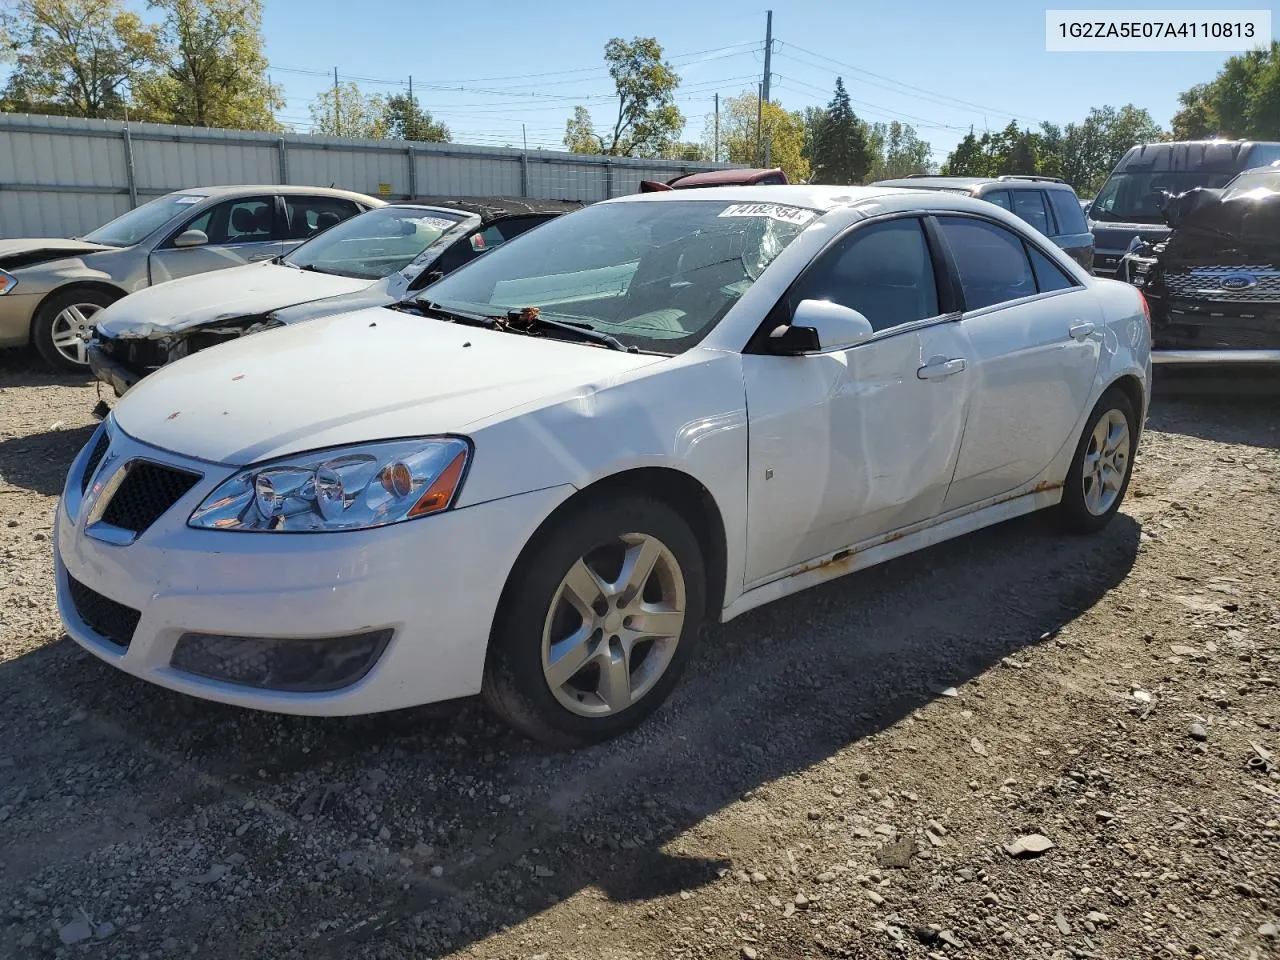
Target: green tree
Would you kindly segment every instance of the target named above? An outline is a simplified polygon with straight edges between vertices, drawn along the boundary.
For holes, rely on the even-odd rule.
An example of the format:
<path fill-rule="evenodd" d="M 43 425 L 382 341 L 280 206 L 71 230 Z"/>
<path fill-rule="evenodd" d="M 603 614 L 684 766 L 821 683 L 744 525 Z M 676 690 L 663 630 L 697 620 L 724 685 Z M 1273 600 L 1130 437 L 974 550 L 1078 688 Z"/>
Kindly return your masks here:
<path fill-rule="evenodd" d="M 197 126 L 257 130 L 278 130 L 275 114 L 286 103 L 280 90 L 269 82 L 261 27 L 262 11 L 261 0 L 150 0 L 149 7 L 162 14 L 154 69 L 134 83 L 134 97 L 140 109 L 150 118 L 163 122 Z"/>
<path fill-rule="evenodd" d="M 451 132 L 447 126 L 434 120 L 429 112 L 423 109 L 416 97 L 408 93 L 402 93 L 387 97 L 384 106 L 384 119 L 386 127 L 386 136 L 392 139 L 420 142 L 448 142 L 451 138 Z"/>
<path fill-rule="evenodd" d="M 1280 140 L 1280 42 L 1272 41 L 1268 49 L 1254 50 L 1229 58 L 1213 81 L 1194 86 L 1180 95 L 1181 109 L 1172 120 L 1173 134 L 1177 139 L 1193 139 L 1211 135 L 1235 138 L 1266 140 Z"/>
<path fill-rule="evenodd" d="M 629 42 L 614 37 L 605 46 L 605 56 L 618 98 L 618 108 L 612 128 L 598 133 L 586 108 L 578 106 L 567 123 L 563 142 L 573 152 L 625 156 L 660 157 L 677 138 L 686 121 L 674 103 L 674 93 L 681 80 L 670 64 L 662 60 L 662 46 L 653 38 L 638 37 Z"/>
<path fill-rule="evenodd" d="M 386 139 L 389 132 L 387 120 L 385 99 L 377 95 L 365 95 L 354 82 L 347 82 L 319 93 L 309 106 L 312 122 L 312 133 L 320 135 L 364 139 Z"/>
<path fill-rule="evenodd" d="M 5 109 L 96 117 L 117 118 L 125 115 L 131 83 L 155 55 L 157 38 L 155 29 L 144 24 L 138 15 L 125 9 L 120 0 L 19 0 L 2 14 L 2 28 L 10 47 L 13 68 L 2 94 Z"/>
<path fill-rule="evenodd" d="M 771 163 L 782 169 L 791 182 L 806 182 L 810 175 L 810 163 L 804 155 L 805 133 L 803 113 L 788 111 L 778 104 L 768 101 L 761 104 L 755 91 L 745 91 L 741 95 L 723 100 L 720 121 L 721 156 L 729 162 L 754 166 L 763 162 L 765 140 L 769 143 Z M 714 114 L 709 114 L 706 121 L 704 144 L 709 155 L 713 134 Z M 762 123 L 757 124 L 757 110 Z"/>
<path fill-rule="evenodd" d="M 853 111 L 849 97 L 841 78 L 837 77 L 833 96 L 818 127 L 812 157 L 814 182 L 830 184 L 855 184 L 863 182 L 872 167 L 873 158 L 868 145 L 866 128 Z"/>
<path fill-rule="evenodd" d="M 705 162 L 712 160 L 712 152 L 711 147 L 695 142 L 676 142 L 669 145 L 662 154 L 662 159 L 698 162 Z"/>
<path fill-rule="evenodd" d="M 931 145 L 920 138 L 912 126 L 893 121 L 887 124 L 878 122 L 868 128 L 868 146 L 872 154 L 873 160 L 869 180 L 875 180 L 898 178 L 910 175 L 929 172 L 931 165 Z"/>
<path fill-rule="evenodd" d="M 988 176 L 989 159 L 984 148 L 983 140 L 979 140 L 971 129 L 968 133 L 948 156 L 941 169 L 942 175 L 955 176 Z M 984 140 L 988 137 L 984 133 Z"/>

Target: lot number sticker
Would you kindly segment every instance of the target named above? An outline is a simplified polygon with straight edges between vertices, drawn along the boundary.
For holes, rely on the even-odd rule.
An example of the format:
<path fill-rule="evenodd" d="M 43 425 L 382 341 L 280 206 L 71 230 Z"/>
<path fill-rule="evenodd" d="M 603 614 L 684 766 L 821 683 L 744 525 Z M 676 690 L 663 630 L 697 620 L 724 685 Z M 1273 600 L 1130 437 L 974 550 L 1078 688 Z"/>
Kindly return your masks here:
<path fill-rule="evenodd" d="M 744 203 L 729 205 L 718 217 L 761 217 L 799 225 L 807 224 L 817 213 L 812 210 L 793 206 L 769 203 Z"/>

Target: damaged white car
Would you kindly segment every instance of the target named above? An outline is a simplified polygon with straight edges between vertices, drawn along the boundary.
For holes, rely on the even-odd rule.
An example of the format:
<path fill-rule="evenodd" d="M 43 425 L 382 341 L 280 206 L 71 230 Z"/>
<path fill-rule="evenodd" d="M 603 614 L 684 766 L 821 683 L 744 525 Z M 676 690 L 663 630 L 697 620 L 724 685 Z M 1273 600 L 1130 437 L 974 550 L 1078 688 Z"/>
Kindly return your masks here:
<path fill-rule="evenodd" d="M 665 700 L 709 620 L 725 622 L 757 606 L 907 552 L 1045 507 L 1081 533 L 1105 527 L 1123 501 L 1148 404 L 1150 318 L 1137 288 L 1092 277 L 1028 224 L 988 202 L 951 194 L 865 187 L 768 186 L 656 192 L 605 201 L 551 222 L 436 282 L 419 298 L 274 330 L 189 357 L 150 376 L 118 404 L 72 464 L 55 520 L 57 606 L 68 633 L 95 656 L 139 678 L 196 696 L 264 710 L 313 715 L 363 714 L 479 694 L 514 727 L 553 744 L 578 744 L 611 736 L 636 724 Z"/>

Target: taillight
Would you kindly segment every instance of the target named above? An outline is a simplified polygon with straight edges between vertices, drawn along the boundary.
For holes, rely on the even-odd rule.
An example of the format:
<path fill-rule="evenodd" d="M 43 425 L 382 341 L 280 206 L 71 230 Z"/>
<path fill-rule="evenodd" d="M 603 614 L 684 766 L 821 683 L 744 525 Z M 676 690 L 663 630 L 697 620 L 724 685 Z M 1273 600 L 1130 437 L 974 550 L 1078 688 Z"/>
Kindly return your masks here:
<path fill-rule="evenodd" d="M 1149 339 L 1153 336 L 1152 321 L 1152 316 L 1150 307 L 1147 299 L 1144 293 L 1140 290 L 1135 290 L 1138 296 L 1140 302 L 1146 325 Z"/>

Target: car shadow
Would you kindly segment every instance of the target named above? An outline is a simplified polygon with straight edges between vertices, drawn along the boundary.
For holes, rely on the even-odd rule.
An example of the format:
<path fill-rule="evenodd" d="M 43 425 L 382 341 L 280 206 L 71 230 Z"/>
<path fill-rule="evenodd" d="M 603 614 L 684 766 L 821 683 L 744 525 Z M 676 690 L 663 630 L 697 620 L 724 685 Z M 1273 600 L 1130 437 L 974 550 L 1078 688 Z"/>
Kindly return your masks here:
<path fill-rule="evenodd" d="M 242 907 L 233 927 L 180 911 L 156 923 L 186 924 L 184 938 L 202 941 L 201 957 L 341 959 L 362 956 L 430 956 L 461 949 L 591 887 L 613 901 L 647 900 L 708 884 L 735 864 L 732 850 L 676 851 L 676 843 L 711 814 L 767 794 L 772 783 L 821 763 L 849 745 L 890 727 L 953 686 L 972 704 L 970 681 L 1029 647 L 1047 641 L 1124 579 L 1139 552 L 1140 525 L 1122 513 L 1106 530 L 1088 539 L 1058 533 L 1041 517 L 1023 518 L 848 576 L 709 629 L 671 701 L 636 732 L 574 754 L 549 752 L 508 732 L 475 703 L 352 719 L 281 717 L 224 707 L 168 693 L 105 666 L 66 641 L 0 666 L 0 704 L 15 712 L 27 696 L 85 711 L 125 754 L 149 756 L 161 769 L 148 788 L 158 795 L 166 766 L 175 781 L 204 783 L 166 816 L 179 821 L 228 798 L 267 797 L 311 844 L 343 843 L 369 829 L 349 786 L 341 786 L 323 815 L 307 821 L 300 813 L 319 783 L 350 785 L 377 768 L 387 784 L 377 796 L 379 823 L 387 823 L 389 862 L 403 864 L 414 856 L 404 835 L 427 838 L 443 877 L 419 867 L 361 874 L 356 887 L 293 882 L 282 872 Z M 963 761 L 939 756 L 909 761 L 932 763 L 940 776 L 961 776 Z M 893 770 L 867 771 L 872 783 L 892 785 Z M 18 763 L 19 776 L 39 777 L 38 763 Z M 359 914 L 360 922 L 315 926 Z"/>
<path fill-rule="evenodd" d="M 76 386 L 92 385 L 94 378 L 87 369 L 82 372 L 71 373 L 54 371 L 45 364 L 34 351 L 28 348 L 0 348 L 0 389 L 17 387 Z"/>
<path fill-rule="evenodd" d="M 61 494 L 68 470 L 76 455 L 93 434 L 96 424 L 62 429 L 57 429 L 0 440 L 0 482 L 27 489 L 46 496 L 57 496 Z"/>
<path fill-rule="evenodd" d="M 1195 390 L 1187 391 L 1168 384 L 1156 383 L 1147 425 L 1148 429 L 1226 443 L 1276 449 L 1280 447 L 1280 419 L 1277 415 L 1276 397 L 1280 397 L 1280 383 L 1270 384 L 1277 396 L 1268 396 L 1246 384 L 1221 384 L 1212 390 L 1207 387 L 1210 381 L 1200 380 Z"/>

